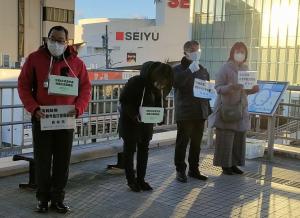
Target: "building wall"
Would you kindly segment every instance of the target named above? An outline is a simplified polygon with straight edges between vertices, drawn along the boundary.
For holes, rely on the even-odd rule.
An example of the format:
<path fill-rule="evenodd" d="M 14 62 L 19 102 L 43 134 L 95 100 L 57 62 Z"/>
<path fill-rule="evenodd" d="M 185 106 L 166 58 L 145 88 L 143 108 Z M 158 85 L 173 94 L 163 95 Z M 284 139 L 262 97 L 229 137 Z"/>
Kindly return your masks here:
<path fill-rule="evenodd" d="M 0 40 L 0 65 L 1 67 L 2 58 L 2 54 L 9 54 L 11 58 L 11 59 L 16 60 L 17 58 L 18 42 L 17 28 L 18 22 L 18 0 L 3 0 L 5 1 L 1 1 L 0 14 L 0 27 L 1 31 Z"/>
<path fill-rule="evenodd" d="M 233 44 L 238 41 L 245 42 L 249 50 L 249 55 L 248 62 L 251 70 L 258 70 L 260 80 L 269 80 L 288 81 L 292 84 L 300 84 L 300 70 L 299 66 L 300 62 L 300 25 L 300 0 L 283 1 L 277 0 L 258 0 L 254 1 L 236 0 L 193 0 L 194 9 L 193 7 L 194 15 L 192 33 L 192 38 L 201 42 L 203 53 L 201 63 L 212 73 L 212 79 L 222 64 L 228 59 L 229 51 Z"/>
<path fill-rule="evenodd" d="M 55 25 L 62 25 L 66 27 L 69 31 L 69 38 L 74 40 L 74 24 L 62 23 L 58 22 L 42 21 L 43 18 L 41 12 L 41 4 L 44 4 L 45 7 L 52 7 L 71 10 L 75 10 L 75 0 L 43 0 L 45 1 L 37 0 L 25 0 L 24 3 L 24 57 L 29 56 L 27 55 L 36 50 L 42 43 L 42 37 L 47 37 L 48 32 L 51 27 Z M 0 10 L 0 27 L 1 31 L 0 40 L 0 68 L 3 64 L 2 55 L 3 54 L 9 55 L 10 59 L 10 67 L 15 67 L 15 62 L 19 62 L 18 55 L 18 0 L 2 0 Z M 41 32 L 41 26 L 43 27 Z"/>
<path fill-rule="evenodd" d="M 182 48 L 185 41 L 190 39 L 191 26 L 189 22 L 190 11 L 189 8 L 182 8 L 180 7 L 172 8 L 168 6 L 169 0 L 163 0 L 156 4 L 156 19 L 111 19 L 107 18 L 91 19 L 86 19 L 80 20 L 77 27 L 76 25 L 75 42 L 85 42 L 85 45 L 80 49 L 79 54 L 89 68 L 105 68 L 105 50 L 102 43 L 103 43 L 101 36 L 105 34 L 105 25 L 108 25 L 108 47 L 111 51 L 109 56 L 110 62 L 109 67 L 119 67 L 139 65 L 149 60 L 156 61 L 179 61 L 183 54 Z M 117 38 L 118 32 L 123 32 L 126 36 L 126 31 L 132 34 L 140 34 L 133 40 L 119 40 Z M 130 53 L 136 54 L 136 62 L 127 62 L 127 56 Z M 147 41 L 145 34 L 151 34 Z M 152 34 L 154 34 L 154 40 L 152 40 Z M 158 34 L 160 37 L 156 40 Z"/>

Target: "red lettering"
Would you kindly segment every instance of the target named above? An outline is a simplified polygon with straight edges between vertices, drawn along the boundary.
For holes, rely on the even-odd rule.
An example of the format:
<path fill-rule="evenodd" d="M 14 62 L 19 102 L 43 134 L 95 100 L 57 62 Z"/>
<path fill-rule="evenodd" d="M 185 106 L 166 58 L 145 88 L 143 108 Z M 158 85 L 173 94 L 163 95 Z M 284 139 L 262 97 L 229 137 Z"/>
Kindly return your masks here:
<path fill-rule="evenodd" d="M 169 0 L 168 5 L 169 7 L 173 8 L 177 8 L 179 5 L 179 0 Z"/>
<path fill-rule="evenodd" d="M 181 0 L 181 2 L 180 7 L 183 8 L 189 8 L 190 4 L 189 5 L 189 0 Z"/>
<path fill-rule="evenodd" d="M 190 6 L 189 0 L 169 0 L 168 5 L 170 8 L 178 8 L 176 7 L 185 8 L 189 8 Z"/>

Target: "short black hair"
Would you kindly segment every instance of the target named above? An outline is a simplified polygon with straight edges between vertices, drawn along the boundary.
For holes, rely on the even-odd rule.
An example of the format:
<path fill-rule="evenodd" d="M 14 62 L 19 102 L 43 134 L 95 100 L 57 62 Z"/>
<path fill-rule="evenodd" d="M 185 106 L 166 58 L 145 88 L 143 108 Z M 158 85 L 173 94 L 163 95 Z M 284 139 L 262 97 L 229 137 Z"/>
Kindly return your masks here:
<path fill-rule="evenodd" d="M 234 59 L 234 53 L 236 50 L 243 49 L 245 50 L 245 57 L 244 62 L 246 62 L 248 55 L 248 50 L 246 46 L 243 42 L 236 42 L 232 47 L 230 51 L 230 55 L 229 56 L 228 61 L 233 61 Z"/>
<path fill-rule="evenodd" d="M 193 40 L 185 42 L 184 46 L 183 47 L 184 52 L 188 51 L 195 45 L 199 46 L 199 42 L 195 40 Z"/>
<path fill-rule="evenodd" d="M 60 31 L 64 31 L 66 36 L 66 40 L 68 40 L 68 31 L 65 27 L 61 26 L 54 26 L 49 30 L 48 34 L 48 38 L 49 38 L 53 30 Z"/>

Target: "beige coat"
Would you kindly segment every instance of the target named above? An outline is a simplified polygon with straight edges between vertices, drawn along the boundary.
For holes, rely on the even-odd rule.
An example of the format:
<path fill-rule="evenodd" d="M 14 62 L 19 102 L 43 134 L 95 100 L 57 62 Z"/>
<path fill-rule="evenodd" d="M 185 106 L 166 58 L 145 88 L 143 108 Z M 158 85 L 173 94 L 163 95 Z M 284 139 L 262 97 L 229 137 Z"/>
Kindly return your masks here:
<path fill-rule="evenodd" d="M 250 119 L 248 111 L 248 106 L 247 95 L 244 90 L 240 91 L 233 90 L 229 87 L 231 83 L 232 84 L 237 84 L 238 80 L 238 70 L 248 70 L 248 67 L 246 65 L 238 66 L 233 63 L 234 62 L 229 61 L 222 66 L 216 76 L 215 88 L 218 94 L 218 96 L 214 106 L 214 112 L 209 119 L 210 125 L 211 126 L 221 129 L 234 130 L 232 131 L 244 132 L 250 129 Z M 220 117 L 221 97 L 222 94 L 222 102 L 225 104 L 236 104 L 242 99 L 243 112 L 241 120 L 236 122 L 228 123 L 224 122 Z"/>

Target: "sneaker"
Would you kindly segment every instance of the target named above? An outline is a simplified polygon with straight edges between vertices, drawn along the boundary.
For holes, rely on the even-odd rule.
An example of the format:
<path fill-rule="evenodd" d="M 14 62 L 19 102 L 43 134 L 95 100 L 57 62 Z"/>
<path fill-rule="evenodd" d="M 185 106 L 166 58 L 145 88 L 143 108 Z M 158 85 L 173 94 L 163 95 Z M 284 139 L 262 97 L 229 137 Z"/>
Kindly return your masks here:
<path fill-rule="evenodd" d="M 187 177 L 185 173 L 186 172 L 181 171 L 177 171 L 177 173 L 176 177 L 177 181 L 184 183 L 188 182 L 187 181 Z"/>
<path fill-rule="evenodd" d="M 45 201 L 38 201 L 37 208 L 36 207 L 36 212 L 41 213 L 47 213 L 48 211 L 48 203 L 47 201 L 43 202 Z"/>
<path fill-rule="evenodd" d="M 240 174 L 242 174 L 245 173 L 236 166 L 232 166 L 231 168 L 233 173 Z"/>
<path fill-rule="evenodd" d="M 51 203 L 51 204 L 50 208 L 54 210 L 58 213 L 67 213 L 69 210 L 70 212 L 70 210 L 69 206 L 66 205 L 62 202 L 55 202 Z"/>
<path fill-rule="evenodd" d="M 196 179 L 205 181 L 206 179 L 207 181 L 208 177 L 204 175 L 202 175 L 198 170 L 196 171 L 189 171 L 188 174 L 189 176 Z"/>
<path fill-rule="evenodd" d="M 234 175 L 234 174 L 231 168 L 229 167 L 222 167 L 223 173 L 223 174 L 228 175 Z"/>

